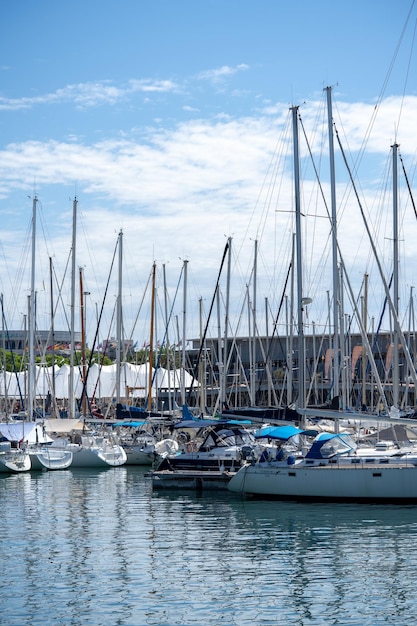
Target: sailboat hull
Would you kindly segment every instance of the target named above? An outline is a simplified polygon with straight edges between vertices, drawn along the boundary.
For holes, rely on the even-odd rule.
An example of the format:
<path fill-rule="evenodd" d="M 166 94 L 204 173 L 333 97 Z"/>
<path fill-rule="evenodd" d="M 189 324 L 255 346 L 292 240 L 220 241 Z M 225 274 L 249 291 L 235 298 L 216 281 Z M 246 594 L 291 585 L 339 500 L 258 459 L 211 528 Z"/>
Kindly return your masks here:
<path fill-rule="evenodd" d="M 107 449 L 91 447 L 74 444 L 73 445 L 69 444 L 69 447 L 73 455 L 73 459 L 71 467 L 86 468 L 115 467 L 125 465 L 127 457 L 125 452 L 121 446 L 114 446 L 113 448 Z"/>
<path fill-rule="evenodd" d="M 367 466 L 366 461 L 356 460 L 338 464 L 328 463 L 309 467 L 303 462 L 290 466 L 279 466 L 272 464 L 245 466 L 230 480 L 228 487 L 230 491 L 252 495 L 289 499 L 355 501 L 406 502 L 417 501 L 417 466 L 411 462 L 397 463 L 384 460 Z"/>
<path fill-rule="evenodd" d="M 31 460 L 31 469 L 35 471 L 52 470 L 60 470 L 67 469 L 71 466 L 73 459 L 73 455 L 71 451 L 67 450 L 58 450 L 50 447 L 30 451 L 29 453 Z"/>
<path fill-rule="evenodd" d="M 31 462 L 30 457 L 27 453 L 22 450 L 12 450 L 9 452 L 0 452 L 0 473 L 17 473 L 29 471 L 31 468 Z"/>

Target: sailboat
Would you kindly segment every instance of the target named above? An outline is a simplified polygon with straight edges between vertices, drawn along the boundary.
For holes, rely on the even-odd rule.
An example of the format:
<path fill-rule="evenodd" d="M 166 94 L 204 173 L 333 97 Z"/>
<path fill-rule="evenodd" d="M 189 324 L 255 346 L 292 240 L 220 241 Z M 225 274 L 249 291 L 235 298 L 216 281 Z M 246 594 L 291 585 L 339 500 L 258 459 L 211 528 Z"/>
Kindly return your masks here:
<path fill-rule="evenodd" d="M 3 440 L 2 447 L 3 451 L 8 450 L 8 466 L 10 466 L 10 456 L 16 455 L 16 468 L 22 467 L 33 470 L 51 470 L 66 469 L 72 464 L 72 451 L 55 449 L 50 446 L 53 440 L 47 433 L 43 424 L 33 421 L 31 422 L 20 421 L 12 423 L 0 423 L 0 434 Z M 22 461 L 23 456 L 29 457 L 27 459 Z M 3 459 L 7 459 L 7 455 L 3 455 Z M 23 471 L 19 469 L 13 471 Z"/>
<path fill-rule="evenodd" d="M 106 433 L 98 434 L 87 432 L 85 427 L 82 432 L 65 437 L 58 437 L 50 445 L 51 452 L 55 454 L 59 452 L 64 455 L 72 454 L 71 467 L 90 468 L 118 467 L 126 463 L 127 457 L 123 447 L 116 442 L 112 436 L 108 437 Z M 74 356 L 75 350 L 74 335 L 75 275 L 76 218 L 77 214 L 77 198 L 73 202 L 72 262 L 71 295 L 71 343 L 69 389 L 68 395 L 70 419 L 74 417 L 75 402 L 74 381 Z M 82 272 L 80 271 L 81 322 L 83 329 L 82 334 L 84 347 L 84 317 Z M 86 390 L 85 381 L 87 375 L 83 358 L 83 386 L 82 399 L 85 411 Z"/>
<path fill-rule="evenodd" d="M 0 444 L 0 473 L 17 473 L 29 471 L 31 468 L 31 461 L 29 456 L 25 450 L 18 448 L 12 448 L 10 441 L 2 441 Z"/>
<path fill-rule="evenodd" d="M 300 433 L 300 454 L 282 454 L 274 459 L 245 465 L 232 477 L 228 484 L 229 491 L 250 495 L 291 499 L 393 502 L 417 502 L 417 452 L 411 447 L 402 449 L 390 450 L 387 446 L 381 445 L 374 448 L 359 448 L 348 434 L 336 433 L 320 433 L 310 442 Z M 297 253 L 297 285 L 299 341 L 300 364 L 304 362 L 303 344 L 301 248 L 298 137 L 298 107 L 292 107 L 294 151 L 294 165 Z M 297 411 L 304 417 L 310 413 L 304 406 L 305 385 L 303 367 L 299 367 L 299 397 Z M 335 412 L 334 419 L 342 417 L 343 413 Z M 413 420 L 394 420 L 400 422 L 407 422 L 411 424 Z"/>

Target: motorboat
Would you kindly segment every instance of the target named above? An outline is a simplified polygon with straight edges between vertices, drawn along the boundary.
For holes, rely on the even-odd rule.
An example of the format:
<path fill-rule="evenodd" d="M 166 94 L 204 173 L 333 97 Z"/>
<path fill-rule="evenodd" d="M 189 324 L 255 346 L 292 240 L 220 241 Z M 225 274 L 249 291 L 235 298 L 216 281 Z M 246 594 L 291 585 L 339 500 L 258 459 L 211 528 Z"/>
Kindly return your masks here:
<path fill-rule="evenodd" d="M 183 449 L 174 455 L 168 455 L 161 459 L 157 469 L 162 470 L 166 469 L 177 470 L 212 470 L 216 471 L 223 470 L 237 470 L 245 459 L 250 458 L 255 460 L 261 456 L 265 446 L 258 443 L 251 432 L 245 427 L 236 423 L 213 421 L 207 420 L 207 424 L 196 437 L 192 438 L 183 445 Z M 184 423 L 179 422 L 176 427 L 184 431 L 185 427 Z M 198 421 L 190 423 L 196 428 Z"/>

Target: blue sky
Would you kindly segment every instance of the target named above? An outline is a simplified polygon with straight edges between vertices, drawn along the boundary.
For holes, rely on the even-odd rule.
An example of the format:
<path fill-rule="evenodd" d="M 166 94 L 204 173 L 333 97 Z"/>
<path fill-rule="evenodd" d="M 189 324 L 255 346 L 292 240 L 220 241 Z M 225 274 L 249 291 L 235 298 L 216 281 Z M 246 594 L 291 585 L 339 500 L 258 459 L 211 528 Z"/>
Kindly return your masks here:
<path fill-rule="evenodd" d="M 291 162 L 287 153 L 284 173 L 272 183 L 271 165 L 274 153 L 291 144 L 286 133 L 290 105 L 298 105 L 311 135 L 324 105 L 324 87 L 332 85 L 335 112 L 367 206 L 381 221 L 372 225 L 381 235 L 381 252 L 386 244 L 385 229 L 389 230 L 389 199 L 372 210 L 394 139 L 399 141 L 412 184 L 416 165 L 417 68 L 414 35 L 417 11 L 412 0 L 331 2 L 326 0 L 290 2 L 278 0 L 182 0 L 56 1 L 3 0 L 0 10 L 0 218 L 1 290 L 9 329 L 22 327 L 30 285 L 30 230 L 33 193 L 39 197 L 36 275 L 39 327 L 48 328 L 49 256 L 62 283 L 64 309 L 68 315 L 68 274 L 64 277 L 71 244 L 72 198 L 78 197 L 77 267 L 83 267 L 88 301 L 90 343 L 94 332 L 93 309 L 102 302 L 118 232 L 123 229 L 124 330 L 141 344 L 148 325 L 145 312 L 137 314 L 154 260 L 158 268 L 158 293 L 162 304 L 162 268 L 165 264 L 171 303 L 174 297 L 184 259 L 189 260 L 189 336 L 199 335 L 198 302 L 201 297 L 207 314 L 227 236 L 233 240 L 232 301 L 236 333 L 246 333 L 244 320 L 239 324 L 246 286 L 250 290 L 254 240 L 259 241 L 259 310 L 267 297 L 272 312 L 277 311 L 290 254 L 291 224 L 283 209 L 291 207 Z M 345 251 L 358 290 L 362 274 L 373 266 L 352 197 L 343 187 L 340 191 Z M 331 286 L 328 273 L 314 257 L 305 279 L 318 305 L 309 312 L 318 321 L 327 315 L 324 294 Z M 110 333 L 116 287 L 113 277 L 101 334 Z M 404 254 L 407 266 L 406 289 L 414 285 L 415 263 Z M 322 251 L 328 245 L 328 227 L 310 243 Z M 305 203 L 310 204 L 314 175 L 306 173 Z M 404 215 L 401 227 L 411 234 L 416 218 Z M 183 305 L 178 295 L 172 314 L 181 318 Z M 59 310 L 55 326 L 65 328 L 65 314 Z M 313 149 L 318 158 L 321 153 L 321 140 L 316 136 Z M 382 300 L 375 287 L 375 316 Z M 280 196 L 273 200 L 278 184 L 280 179 Z"/>

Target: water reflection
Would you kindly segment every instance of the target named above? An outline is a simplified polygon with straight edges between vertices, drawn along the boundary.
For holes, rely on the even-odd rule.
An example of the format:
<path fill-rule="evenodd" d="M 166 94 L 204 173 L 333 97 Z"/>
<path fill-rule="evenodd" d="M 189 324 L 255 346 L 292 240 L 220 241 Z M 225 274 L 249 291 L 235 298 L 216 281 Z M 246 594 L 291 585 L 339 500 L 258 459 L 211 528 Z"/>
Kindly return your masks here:
<path fill-rule="evenodd" d="M 2 529 L 1 539 L 0 586 L 4 609 L 9 610 L 7 624 L 105 625 L 180 624 L 318 624 L 329 623 L 372 625 L 394 623 L 401 626 L 416 609 L 413 584 L 416 561 L 412 548 L 417 534 L 417 506 L 319 504 L 246 500 L 233 493 L 207 493 L 153 492 L 142 468 L 124 467 L 104 470 L 72 470 L 10 476 L 0 479 Z"/>

